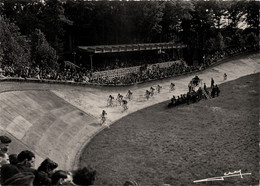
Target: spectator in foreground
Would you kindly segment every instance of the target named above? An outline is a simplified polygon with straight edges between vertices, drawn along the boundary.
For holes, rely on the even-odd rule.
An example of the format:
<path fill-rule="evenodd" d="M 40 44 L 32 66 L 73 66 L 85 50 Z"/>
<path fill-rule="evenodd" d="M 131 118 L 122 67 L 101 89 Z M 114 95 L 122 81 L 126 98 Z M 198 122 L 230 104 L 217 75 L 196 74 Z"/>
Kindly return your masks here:
<path fill-rule="evenodd" d="M 15 165 L 17 165 L 18 161 L 17 158 L 17 154 L 10 154 L 9 157 L 10 164 Z"/>
<path fill-rule="evenodd" d="M 51 177 L 53 173 L 54 169 L 56 169 L 58 166 L 58 164 L 48 158 L 46 158 L 41 164 L 38 168 L 36 174 L 34 182 L 34 185 L 51 185 L 52 182 Z"/>
<path fill-rule="evenodd" d="M 9 164 L 9 157 L 7 153 L 2 153 L 4 152 L 0 151 L 0 174 L 1 172 L 2 165 Z M 0 175 L 0 179 L 1 181 L 1 177 Z"/>
<path fill-rule="evenodd" d="M 32 185 L 36 172 L 36 171 L 37 170 L 33 169 L 34 165 L 35 155 L 31 151 L 25 150 L 21 152 L 20 152 L 17 157 L 18 163 L 15 165 L 11 164 L 7 164 L 3 165 L 1 173 L 1 179 L 2 185 Z"/>
<path fill-rule="evenodd" d="M 7 136 L 0 136 L 0 151 L 5 152 L 3 153 L 8 153 L 9 148 L 9 144 L 13 141 Z"/>
<path fill-rule="evenodd" d="M 9 161 L 9 157 L 7 153 L 4 153 L 0 151 L 0 167 L 2 167 L 2 165 L 7 164 L 11 163 Z"/>
<path fill-rule="evenodd" d="M 18 162 L 17 165 L 18 169 L 22 172 L 35 172 L 36 170 L 34 169 L 35 163 L 35 157 L 34 153 L 28 150 L 23 150 L 25 151 L 20 152 L 17 157 Z"/>
<path fill-rule="evenodd" d="M 84 186 L 93 185 L 96 178 L 96 171 L 91 168 L 84 167 L 84 168 L 76 170 L 73 175 L 73 181 L 75 184 Z"/>
<path fill-rule="evenodd" d="M 47 173 L 50 177 L 53 173 L 54 169 L 55 169 L 59 166 L 58 165 L 57 163 L 53 161 L 48 158 L 46 158 L 41 164 L 38 168 L 37 171 L 39 172 L 41 171 Z"/>
<path fill-rule="evenodd" d="M 69 172 L 61 170 L 56 171 L 54 174 L 53 173 L 51 180 L 52 178 L 52 185 L 75 185 L 72 180 L 72 174 Z"/>

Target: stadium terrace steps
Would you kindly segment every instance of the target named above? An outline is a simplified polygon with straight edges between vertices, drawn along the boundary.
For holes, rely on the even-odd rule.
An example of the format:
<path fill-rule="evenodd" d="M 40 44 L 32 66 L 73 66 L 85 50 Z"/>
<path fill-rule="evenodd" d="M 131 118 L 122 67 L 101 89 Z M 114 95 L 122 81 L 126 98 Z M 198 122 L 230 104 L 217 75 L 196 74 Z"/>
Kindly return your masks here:
<path fill-rule="evenodd" d="M 39 164 L 44 158 L 48 157 L 55 161 L 60 165 L 59 168 L 68 168 L 72 167 L 67 160 L 71 158 L 73 159 L 75 155 L 74 151 L 77 152 L 81 144 L 76 144 L 80 141 L 82 144 L 82 140 L 87 141 L 92 131 L 96 131 L 97 125 L 92 125 L 96 122 L 96 118 L 78 109 L 49 91 L 37 90 L 27 90 L 25 91 L 17 91 L 1 93 L 0 100 L 1 107 L 0 108 L 0 129 L 11 135 L 18 140 L 24 145 L 24 149 L 29 149 L 36 152 L 37 158 L 36 164 Z M 11 153 L 19 153 L 14 149 L 10 149 Z M 73 157 L 69 157 L 72 155 L 73 153 Z"/>

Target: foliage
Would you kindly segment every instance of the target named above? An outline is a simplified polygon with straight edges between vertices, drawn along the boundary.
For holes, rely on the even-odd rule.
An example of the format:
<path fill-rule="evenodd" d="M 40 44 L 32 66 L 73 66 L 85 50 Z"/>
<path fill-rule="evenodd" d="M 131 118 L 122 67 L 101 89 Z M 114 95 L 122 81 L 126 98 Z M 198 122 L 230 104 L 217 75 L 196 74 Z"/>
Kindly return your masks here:
<path fill-rule="evenodd" d="M 225 45 L 223 37 L 221 33 L 220 32 L 218 33 L 216 38 L 210 38 L 210 39 L 206 41 L 205 45 L 205 49 L 206 53 L 213 53 L 217 51 L 222 51 L 225 47 Z"/>
<path fill-rule="evenodd" d="M 215 49 L 218 51 L 222 51 L 224 48 L 225 47 L 223 37 L 221 33 L 219 32 L 215 40 L 216 40 L 215 43 Z"/>
<path fill-rule="evenodd" d="M 254 48 L 258 48 L 259 50 L 259 44 L 258 46 L 259 42 L 259 37 L 256 37 L 258 36 L 254 33 L 253 32 L 249 33 L 246 37 L 246 40 L 249 45 Z"/>
<path fill-rule="evenodd" d="M 56 50 L 59 57 L 64 57 L 65 53 L 71 53 L 78 45 L 94 45 L 117 44 L 141 43 L 146 42 L 182 42 L 189 45 L 189 50 L 198 50 L 200 57 L 209 51 L 206 46 L 212 42 L 211 38 L 217 38 L 219 31 L 223 37 L 223 41 L 228 41 L 228 45 L 244 45 L 246 41 L 246 35 L 252 32 L 258 36 L 259 30 L 259 3 L 255 1 L 239 0 L 241 1 L 224 1 L 220 0 L 204 1 L 143 1 L 139 2 L 129 1 L 124 1 L 120 2 L 114 1 L 90 2 L 82 0 L 47 0 L 43 3 L 38 0 L 4 0 L 0 6 L 0 12 L 13 22 L 18 25 L 22 34 L 27 36 L 34 32 L 35 29 L 40 29 L 44 34 L 49 44 Z M 242 21 L 246 29 L 245 33 L 240 28 Z M 223 43 L 217 43 L 218 49 L 223 49 Z M 231 41 L 225 37 L 231 38 Z"/>
<path fill-rule="evenodd" d="M 29 66 L 30 62 L 30 46 L 29 41 L 26 37 L 21 35 L 19 28 L 13 23 L 10 22 L 10 20 L 0 16 L 0 50 L 1 60 L 0 62 L 7 65 L 12 65 L 16 68 L 18 72 L 16 73 L 21 74 L 20 70 L 24 67 L 25 67 Z"/>
<path fill-rule="evenodd" d="M 41 10 L 40 18 L 43 23 L 44 21 L 44 26 L 40 29 L 45 33 L 48 40 L 58 53 L 62 53 L 63 51 L 63 47 L 64 43 L 62 41 L 65 31 L 64 24 L 68 24 L 70 25 L 73 23 L 65 17 L 64 13 L 64 9 L 62 3 L 58 0 L 46 0 L 44 5 Z"/>
<path fill-rule="evenodd" d="M 259 13 L 260 5 L 258 1 L 250 1 L 247 3 L 247 7 L 246 10 L 245 10 L 247 14 L 246 19 L 247 24 L 252 28 L 256 29 L 257 32 L 259 32 Z"/>
<path fill-rule="evenodd" d="M 215 47 L 215 39 L 211 38 L 210 39 L 206 41 L 205 46 L 206 53 L 213 53 L 215 50 L 214 45 Z"/>
<path fill-rule="evenodd" d="M 40 68 L 44 68 L 48 70 L 55 69 L 57 69 L 58 66 L 57 61 L 56 51 L 52 48 L 46 40 L 44 34 L 38 29 L 37 28 L 31 36 L 32 57 L 32 61 L 34 66 L 39 66 Z"/>
<path fill-rule="evenodd" d="M 185 1 L 167 1 L 165 5 L 164 13 L 162 23 L 161 23 L 163 27 L 163 40 L 167 42 L 172 40 L 173 41 L 175 34 L 177 37 L 178 40 L 179 38 L 179 32 L 181 32 L 181 25 L 182 20 L 190 20 L 192 17 L 191 13 L 194 9 L 193 5 L 191 2 Z"/>

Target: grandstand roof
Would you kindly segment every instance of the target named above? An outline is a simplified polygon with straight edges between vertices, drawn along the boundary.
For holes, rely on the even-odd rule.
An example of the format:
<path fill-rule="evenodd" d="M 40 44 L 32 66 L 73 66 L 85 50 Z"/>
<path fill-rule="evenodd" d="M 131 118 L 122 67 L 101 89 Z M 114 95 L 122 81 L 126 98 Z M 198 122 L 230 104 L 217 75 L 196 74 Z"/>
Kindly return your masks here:
<path fill-rule="evenodd" d="M 86 52 L 95 54 L 96 53 L 104 53 L 123 52 L 139 51 L 146 50 L 155 50 L 166 49 L 181 48 L 185 48 L 188 46 L 184 44 L 168 43 L 143 43 L 141 44 L 132 44 L 114 45 L 108 45 L 90 46 L 78 46 L 79 49 L 86 51 Z"/>

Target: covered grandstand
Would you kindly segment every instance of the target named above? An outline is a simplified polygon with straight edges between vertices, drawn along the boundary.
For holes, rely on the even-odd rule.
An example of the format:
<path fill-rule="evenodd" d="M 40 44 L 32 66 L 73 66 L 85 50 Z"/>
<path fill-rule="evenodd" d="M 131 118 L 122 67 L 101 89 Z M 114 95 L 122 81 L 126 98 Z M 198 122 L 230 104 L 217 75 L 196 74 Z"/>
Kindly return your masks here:
<path fill-rule="evenodd" d="M 91 72 L 93 72 L 93 63 L 96 65 L 103 63 L 107 64 L 107 63 L 121 67 L 123 63 L 132 63 L 134 67 L 140 65 L 132 62 L 141 61 L 144 63 L 153 63 L 170 61 L 179 59 L 183 57 L 183 53 L 182 49 L 187 48 L 187 45 L 180 43 L 175 43 L 171 42 L 169 43 L 147 43 L 135 44 L 113 45 L 109 45 L 87 46 L 78 46 L 79 51 L 86 53 L 88 57 L 84 59 L 90 66 Z M 118 66 L 118 62 L 120 63 Z"/>

